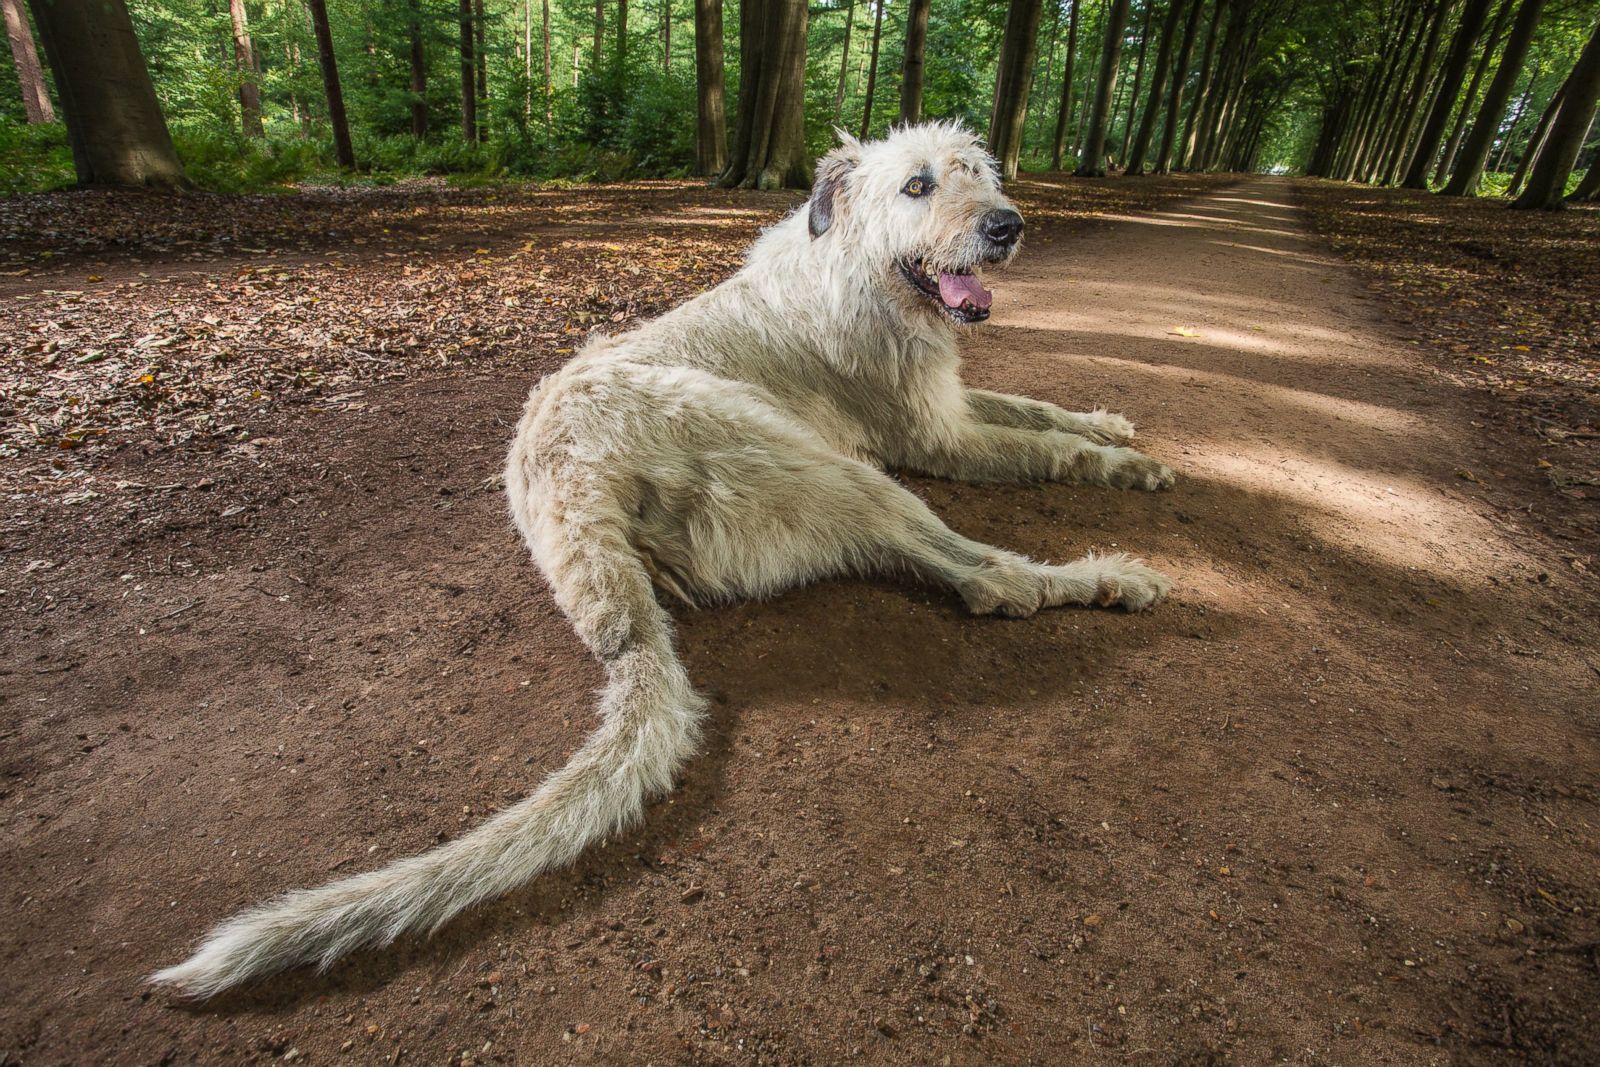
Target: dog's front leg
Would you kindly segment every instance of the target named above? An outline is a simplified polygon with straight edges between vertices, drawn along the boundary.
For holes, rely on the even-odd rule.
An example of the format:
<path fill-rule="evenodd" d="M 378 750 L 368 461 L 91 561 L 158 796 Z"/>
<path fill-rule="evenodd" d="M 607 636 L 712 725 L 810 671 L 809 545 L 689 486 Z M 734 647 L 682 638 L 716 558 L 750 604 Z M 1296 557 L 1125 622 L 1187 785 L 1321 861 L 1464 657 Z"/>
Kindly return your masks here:
<path fill-rule="evenodd" d="M 921 473 L 968 482 L 1018 482 L 1051 480 L 1127 488 L 1154 490 L 1169 487 L 1176 478 L 1171 468 L 1132 449 L 1097 444 L 1077 435 L 1054 430 L 1033 430 L 965 420 L 910 442 L 898 460 L 903 465 Z"/>
<path fill-rule="evenodd" d="M 1070 412 L 1053 404 L 1035 399 L 970 388 L 965 390 L 968 413 L 977 421 L 988 424 L 1040 431 L 1054 430 L 1080 436 L 1098 444 L 1125 444 L 1134 436 L 1134 425 L 1122 416 L 1099 409 L 1088 412 Z"/>

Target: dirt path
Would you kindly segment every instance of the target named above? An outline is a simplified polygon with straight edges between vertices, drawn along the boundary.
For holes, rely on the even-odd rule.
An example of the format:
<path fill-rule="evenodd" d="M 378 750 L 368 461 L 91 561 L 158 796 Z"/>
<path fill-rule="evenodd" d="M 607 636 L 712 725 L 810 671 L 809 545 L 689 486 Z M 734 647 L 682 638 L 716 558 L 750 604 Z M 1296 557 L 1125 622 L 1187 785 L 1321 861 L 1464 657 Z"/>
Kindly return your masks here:
<path fill-rule="evenodd" d="M 637 833 L 423 941 L 272 981 L 200 1008 L 141 992 L 138 976 L 177 958 L 210 923 L 261 897 L 403 856 L 474 823 L 558 766 L 587 730 L 596 671 L 536 580 L 483 479 L 494 472 L 528 377 L 478 377 L 370 390 L 357 409 L 289 416 L 243 477 L 220 479 L 188 509 L 141 513 L 94 559 L 54 555 L 46 538 L 7 563 L 5 583 L 23 610 L 6 623 L 3 842 L 7 931 L 0 939 L 0 1063 L 296 1060 L 300 1062 L 909 1063 L 1594 1063 L 1600 1056 L 1597 841 L 1600 768 L 1594 575 L 1519 526 L 1516 506 L 1461 475 L 1503 461 L 1473 430 L 1474 403 L 1391 335 L 1360 285 L 1305 236 L 1285 184 L 1261 180 L 1089 234 L 1044 232 L 998 289 L 995 322 L 971 346 L 973 384 L 1124 411 L 1183 479 L 1156 496 L 1057 486 L 988 489 L 918 481 L 933 506 L 966 534 L 1059 560 L 1093 547 L 1135 550 L 1177 577 L 1175 598 L 1146 616 L 1066 610 L 1019 622 L 966 618 L 948 597 L 886 583 L 832 583 L 725 610 L 678 613 L 691 676 L 717 699 L 708 750 Z"/>

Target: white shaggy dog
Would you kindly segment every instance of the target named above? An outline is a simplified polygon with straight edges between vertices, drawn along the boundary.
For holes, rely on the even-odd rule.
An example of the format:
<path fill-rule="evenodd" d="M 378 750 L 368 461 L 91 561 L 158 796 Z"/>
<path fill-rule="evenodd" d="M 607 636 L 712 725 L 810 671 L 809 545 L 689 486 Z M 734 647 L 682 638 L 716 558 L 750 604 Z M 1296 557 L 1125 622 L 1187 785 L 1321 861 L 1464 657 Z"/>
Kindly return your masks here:
<path fill-rule="evenodd" d="M 528 797 L 459 840 L 372 872 L 284 896 L 225 922 L 189 960 L 153 976 L 194 995 L 210 996 L 245 979 L 302 963 L 325 965 L 358 946 L 388 943 L 403 932 L 435 929 L 463 909 L 573 860 L 585 847 L 637 819 L 646 797 L 667 790 L 696 743 L 704 708 L 675 653 L 671 619 L 655 598 L 657 587 L 690 603 L 765 595 L 798 583 L 843 573 L 906 572 L 956 591 L 972 612 L 1027 616 L 1046 606 L 1095 603 L 1143 610 L 1167 593 L 1167 579 L 1125 556 L 1094 557 L 1055 567 L 961 537 L 883 470 L 892 466 L 965 481 L 1067 480 L 1126 488 L 1161 489 L 1174 479 L 1167 467 L 1123 446 L 1133 428 L 1117 414 L 1071 413 L 1038 401 L 962 387 L 955 326 L 987 319 L 991 300 L 978 271 L 1016 255 L 1024 222 L 1001 191 L 992 158 L 958 125 L 929 124 L 898 130 L 875 144 L 849 139 L 822 160 L 809 204 L 763 234 L 738 275 L 659 319 L 620 337 L 595 339 L 569 364 L 534 387 L 511 449 L 505 480 L 514 519 L 562 608 L 608 673 L 599 727 L 572 759 Z"/>

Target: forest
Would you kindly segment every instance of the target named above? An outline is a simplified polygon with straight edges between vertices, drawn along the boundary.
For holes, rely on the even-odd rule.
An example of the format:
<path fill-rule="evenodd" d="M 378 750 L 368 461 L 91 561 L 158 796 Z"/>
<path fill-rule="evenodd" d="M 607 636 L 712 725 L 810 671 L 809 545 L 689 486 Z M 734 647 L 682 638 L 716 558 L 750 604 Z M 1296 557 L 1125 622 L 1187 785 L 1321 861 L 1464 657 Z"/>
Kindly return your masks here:
<path fill-rule="evenodd" d="M 1078 172 L 1263 171 L 1512 198 L 1518 206 L 1547 207 L 1600 194 L 1600 170 L 1590 171 L 1600 73 L 1599 7 L 1591 0 L 1018 0 L 740 0 L 595 0 L 228 0 L 28 0 L 4 0 L 12 74 L 0 76 L 0 190 L 19 192 L 83 182 L 244 190 L 304 180 L 383 181 L 409 175 L 446 175 L 463 183 L 508 178 L 584 180 L 701 176 L 728 186 L 803 186 L 836 127 L 864 137 L 917 117 L 956 118 L 984 134 L 1008 177 L 1020 170 Z M 137 144 L 137 163 L 107 163 L 117 145 Z"/>

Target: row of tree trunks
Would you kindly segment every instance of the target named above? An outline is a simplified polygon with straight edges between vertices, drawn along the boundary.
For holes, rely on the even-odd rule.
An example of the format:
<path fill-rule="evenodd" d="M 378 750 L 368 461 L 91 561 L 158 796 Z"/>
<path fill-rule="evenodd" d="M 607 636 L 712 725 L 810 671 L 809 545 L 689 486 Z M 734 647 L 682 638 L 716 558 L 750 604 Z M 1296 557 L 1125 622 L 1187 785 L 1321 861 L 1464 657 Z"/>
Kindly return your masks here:
<path fill-rule="evenodd" d="M 1562 206 L 1566 184 L 1594 120 L 1597 104 L 1600 100 L 1600 25 L 1596 25 L 1579 59 L 1560 91 L 1562 102 L 1549 128 L 1548 135 L 1531 169 L 1526 187 L 1514 203 L 1514 207 L 1552 209 Z M 1585 181 L 1575 192 L 1575 199 L 1586 199 L 1595 196 L 1594 175 L 1600 164 L 1592 164 Z"/>
<path fill-rule="evenodd" d="M 1134 74 L 1126 117 L 1123 124 L 1123 138 L 1117 156 L 1118 160 L 1127 160 L 1146 68 L 1146 61 L 1150 39 L 1150 27 L 1155 5 L 1153 0 L 1144 0 L 1141 26 L 1139 32 L 1139 47 L 1134 66 Z M 1113 108 L 1113 114 L 1120 112 L 1120 105 Z M 1169 0 L 1169 10 L 1173 1 Z"/>
<path fill-rule="evenodd" d="M 1031 86 L 1042 0 L 1011 0 L 996 76 L 987 147 L 998 161 L 1004 180 L 1014 179 L 1018 172 L 1026 119 L 1026 106 Z M 1127 0 L 1114 0 L 1126 7 Z"/>
<path fill-rule="evenodd" d="M 869 136 L 870 130 L 876 85 L 883 17 L 887 0 L 877 0 L 872 40 L 870 52 L 870 61 L 866 85 L 862 119 L 859 136 L 864 139 Z"/>
<path fill-rule="evenodd" d="M 1503 51 L 1498 68 L 1475 119 L 1459 150 L 1450 179 L 1442 191 L 1445 195 L 1460 196 L 1475 195 L 1482 173 L 1534 35 L 1545 0 L 1522 0 Z"/>
<path fill-rule="evenodd" d="M 1188 14 L 1167 101 L 1166 114 L 1154 169 L 1157 174 L 1167 174 L 1171 169 L 1177 134 L 1184 98 L 1184 86 L 1187 79 L 1193 48 L 1204 0 L 1189 0 Z"/>
<path fill-rule="evenodd" d="M 1074 75 L 1079 17 L 1083 0 L 1071 0 L 1072 5 L 1069 20 L 1068 41 L 1064 67 L 1062 86 L 1052 145 L 1051 169 L 1058 172 L 1062 167 L 1066 136 L 1074 104 Z"/>
<path fill-rule="evenodd" d="M 260 69 L 250 34 L 244 0 L 229 0 L 230 16 L 235 64 L 240 79 L 238 93 L 241 106 L 241 124 L 246 136 L 259 138 L 264 136 L 259 85 Z"/>
<path fill-rule="evenodd" d="M 1169 0 L 1169 6 L 1161 28 L 1161 35 L 1147 100 L 1132 147 L 1126 158 L 1125 168 L 1128 173 L 1138 175 L 1143 173 L 1145 162 L 1163 105 L 1168 102 L 1166 88 L 1177 42 L 1179 23 L 1185 13 L 1185 0 Z"/>
<path fill-rule="evenodd" d="M 54 110 L 43 75 L 34 40 L 21 0 L 0 0 L 7 35 L 20 87 L 26 121 L 31 124 L 49 123 L 55 120 Z"/>
<path fill-rule="evenodd" d="M 1490 8 L 1490 0 L 1467 0 L 1444 64 L 1440 78 L 1440 83 L 1402 183 L 1406 188 L 1427 189 L 1427 175 L 1431 169 L 1471 59 L 1472 51 L 1479 39 Z"/>
<path fill-rule="evenodd" d="M 1515 7 L 1515 0 L 1502 0 L 1483 47 L 1471 81 L 1458 107 L 1457 116 L 1434 173 L 1433 180 L 1434 185 L 1442 184 L 1451 172 L 1471 117 L 1475 113 L 1479 91 L 1492 66 Z"/>
<path fill-rule="evenodd" d="M 1129 10 L 1129 0 L 1110 0 L 1106 14 L 1101 59 L 1093 104 L 1076 174 L 1081 177 L 1103 177 L 1106 172 L 1106 144 L 1109 120 Z"/>

